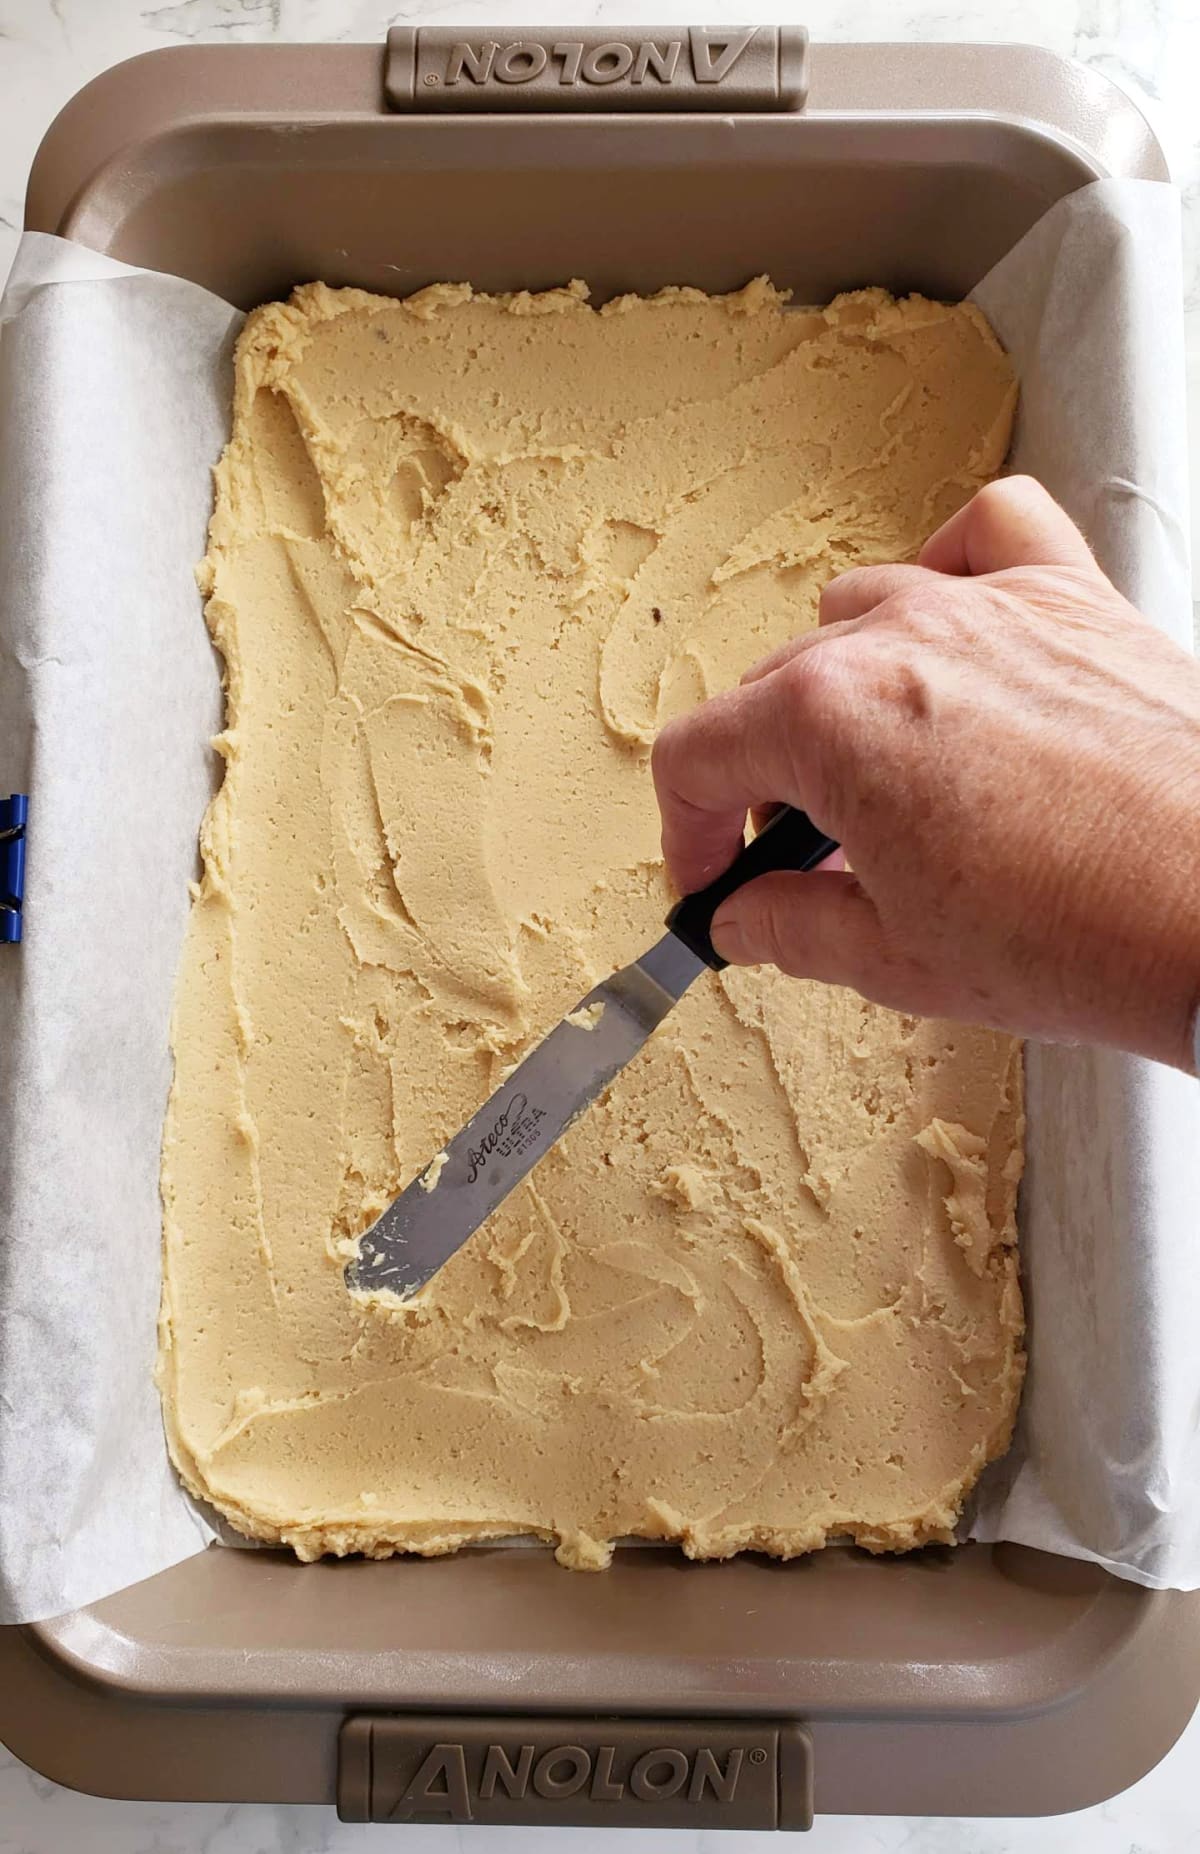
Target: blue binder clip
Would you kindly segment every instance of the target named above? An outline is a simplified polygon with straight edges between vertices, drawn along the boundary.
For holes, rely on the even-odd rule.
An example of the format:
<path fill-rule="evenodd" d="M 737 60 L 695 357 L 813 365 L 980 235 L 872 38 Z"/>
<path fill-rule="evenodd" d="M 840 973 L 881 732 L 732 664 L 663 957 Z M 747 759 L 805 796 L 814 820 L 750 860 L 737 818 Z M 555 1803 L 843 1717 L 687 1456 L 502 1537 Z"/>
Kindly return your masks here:
<path fill-rule="evenodd" d="M 25 833 L 28 810 L 28 797 L 22 794 L 15 794 L 7 799 L 0 799 L 0 944 L 21 942 L 22 936 L 22 911 L 24 895 L 25 857 Z"/>

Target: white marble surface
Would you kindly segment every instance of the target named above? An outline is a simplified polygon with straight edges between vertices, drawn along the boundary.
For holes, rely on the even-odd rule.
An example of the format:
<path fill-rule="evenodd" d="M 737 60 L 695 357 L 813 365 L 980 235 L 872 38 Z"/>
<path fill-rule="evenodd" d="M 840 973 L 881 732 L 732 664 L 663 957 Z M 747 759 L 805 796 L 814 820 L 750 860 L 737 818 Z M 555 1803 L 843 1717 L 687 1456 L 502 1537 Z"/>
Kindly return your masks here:
<path fill-rule="evenodd" d="M 1149 115 L 1185 195 L 1188 338 L 1192 413 L 1193 503 L 1200 540 L 1200 109 L 1200 0 L 790 0 L 725 0 L 709 9 L 678 0 L 539 0 L 404 0 L 390 7 L 367 0 L 0 0 L 0 279 L 16 246 L 28 166 L 47 123 L 74 91 L 103 68 L 139 51 L 183 41 L 375 40 L 396 21 L 550 23 L 716 18 L 723 21 L 798 18 L 817 38 L 987 39 L 1041 43 L 1101 70 L 1129 89 Z M 545 1832 L 411 1828 L 395 1832 L 339 1825 L 331 1808 L 121 1804 L 81 1797 L 47 1782 L 0 1751 L 0 1854 L 343 1854 L 399 1843 L 412 1854 L 591 1854 L 744 1854 L 784 1845 L 783 1838 L 743 1834 Z M 900 1818 L 825 1818 L 796 1848 L 814 1854 L 1200 1854 L 1200 1715 L 1155 1772 L 1113 1802 L 1077 1815 L 1046 1820 L 941 1821 Z"/>

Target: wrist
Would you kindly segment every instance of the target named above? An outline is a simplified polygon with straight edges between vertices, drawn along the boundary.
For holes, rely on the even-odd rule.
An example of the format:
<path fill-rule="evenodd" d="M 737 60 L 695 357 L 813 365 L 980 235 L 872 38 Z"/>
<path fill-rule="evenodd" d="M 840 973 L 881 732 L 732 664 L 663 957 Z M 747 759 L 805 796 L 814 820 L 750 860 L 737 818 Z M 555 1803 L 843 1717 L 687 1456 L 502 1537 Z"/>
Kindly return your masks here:
<path fill-rule="evenodd" d="M 1192 1075 L 1200 1074 L 1200 729 L 1193 738 L 1194 751 L 1189 769 L 1190 776 L 1180 782 L 1184 812 L 1170 861 L 1176 874 L 1173 944 L 1179 948 L 1177 959 L 1182 994 L 1180 1047 L 1176 1056 L 1166 1058 Z"/>
<path fill-rule="evenodd" d="M 1149 921 L 1153 950 L 1148 963 L 1146 998 L 1154 1007 L 1154 1045 L 1143 1052 L 1194 1075 L 1200 1067 L 1200 764 L 1189 779 L 1180 781 L 1173 815 L 1147 839 L 1158 852 L 1153 880 L 1146 886 L 1155 899 Z"/>
<path fill-rule="evenodd" d="M 1086 920 L 1076 952 L 1091 966 L 1090 978 L 1079 965 L 1074 974 L 1084 996 L 1090 995 L 1099 1020 L 1095 1039 L 1194 1074 L 1197 1064 L 1197 1013 L 1200 1008 L 1200 736 L 1184 765 L 1160 766 L 1152 783 L 1136 775 L 1113 793 L 1112 822 L 1089 899 L 1085 888 L 1074 899 Z M 1099 847 L 1094 834 L 1090 847 L 1093 857 Z"/>

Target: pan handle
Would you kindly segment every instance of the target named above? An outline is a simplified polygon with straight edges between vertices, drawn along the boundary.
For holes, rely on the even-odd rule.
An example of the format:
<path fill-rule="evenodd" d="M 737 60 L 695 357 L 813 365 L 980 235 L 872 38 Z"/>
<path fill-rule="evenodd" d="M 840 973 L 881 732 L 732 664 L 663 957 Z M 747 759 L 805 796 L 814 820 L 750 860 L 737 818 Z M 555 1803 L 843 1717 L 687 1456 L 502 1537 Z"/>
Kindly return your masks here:
<path fill-rule="evenodd" d="M 802 1830 L 812 1827 L 814 1767 L 811 1730 L 799 1720 L 743 1714 L 735 1718 L 494 1714 L 380 1713 L 349 1714 L 340 1728 L 337 1762 L 338 1817 L 345 1822 L 464 1823 L 558 1828 L 581 1825 L 626 1828 Z"/>
<path fill-rule="evenodd" d="M 808 34 L 802 26 L 544 28 L 394 27 L 388 33 L 384 88 L 390 110 L 411 114 L 454 113 L 798 112 L 804 108 L 808 85 Z"/>

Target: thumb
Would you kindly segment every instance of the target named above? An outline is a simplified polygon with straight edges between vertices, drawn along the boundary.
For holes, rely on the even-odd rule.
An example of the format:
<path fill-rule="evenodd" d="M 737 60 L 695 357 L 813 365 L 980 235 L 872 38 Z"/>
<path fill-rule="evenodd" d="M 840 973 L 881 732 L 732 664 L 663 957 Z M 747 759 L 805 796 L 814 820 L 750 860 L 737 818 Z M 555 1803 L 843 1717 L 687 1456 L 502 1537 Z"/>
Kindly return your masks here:
<path fill-rule="evenodd" d="M 847 985 L 872 996 L 888 968 L 882 928 L 874 905 L 852 873 L 823 869 L 809 873 L 777 872 L 756 879 L 727 899 L 716 912 L 711 929 L 712 942 L 720 956 L 733 965 L 772 964 L 791 976 Z"/>

